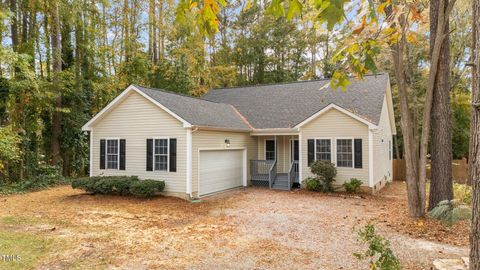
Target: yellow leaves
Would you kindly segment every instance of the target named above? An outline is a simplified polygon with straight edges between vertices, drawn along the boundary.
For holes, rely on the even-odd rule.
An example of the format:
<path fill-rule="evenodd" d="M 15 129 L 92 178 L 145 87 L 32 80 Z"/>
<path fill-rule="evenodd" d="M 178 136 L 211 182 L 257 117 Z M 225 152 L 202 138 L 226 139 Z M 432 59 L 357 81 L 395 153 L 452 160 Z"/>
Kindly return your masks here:
<path fill-rule="evenodd" d="M 401 35 L 396 29 L 392 27 L 389 27 L 381 31 L 382 39 L 385 41 L 390 45 L 397 43 L 401 37 Z"/>
<path fill-rule="evenodd" d="M 191 1 L 190 4 L 189 8 L 191 9 L 189 10 L 192 10 L 196 7 L 198 6 L 198 2 L 194 1 Z"/>
<path fill-rule="evenodd" d="M 385 9 L 391 2 L 392 1 L 388 0 L 383 2 L 377 7 L 377 13 L 382 14 L 383 14 Z"/>
<path fill-rule="evenodd" d="M 365 29 L 366 23 L 366 16 L 363 16 L 362 18 L 362 22 L 360 26 L 353 30 L 353 34 L 358 35 Z"/>
<path fill-rule="evenodd" d="M 351 84 L 350 83 L 349 79 L 346 73 L 342 71 L 338 70 L 335 70 L 332 77 L 330 84 L 333 89 L 340 87 L 342 88 L 342 91 L 346 91 L 346 87 Z"/>
<path fill-rule="evenodd" d="M 418 40 L 415 34 L 416 33 L 409 32 L 408 34 L 407 32 L 406 39 L 407 37 L 407 42 L 413 44 L 417 44 L 418 42 Z"/>
<path fill-rule="evenodd" d="M 411 6 L 410 4 L 409 10 L 410 8 L 411 17 L 413 21 L 421 21 L 423 17 L 422 16 L 420 11 L 418 10 L 416 5 L 412 4 Z"/>
<path fill-rule="evenodd" d="M 225 7 L 227 3 L 226 0 L 180 0 L 177 5 L 176 22 L 184 24 L 189 23 L 186 19 L 186 13 L 189 12 L 195 15 L 195 16 L 199 30 L 204 34 L 211 36 L 217 32 L 219 23 L 218 17 L 221 7 Z"/>
<path fill-rule="evenodd" d="M 253 4 L 253 0 L 248 0 L 244 8 L 244 11 L 246 11 L 252 8 Z"/>

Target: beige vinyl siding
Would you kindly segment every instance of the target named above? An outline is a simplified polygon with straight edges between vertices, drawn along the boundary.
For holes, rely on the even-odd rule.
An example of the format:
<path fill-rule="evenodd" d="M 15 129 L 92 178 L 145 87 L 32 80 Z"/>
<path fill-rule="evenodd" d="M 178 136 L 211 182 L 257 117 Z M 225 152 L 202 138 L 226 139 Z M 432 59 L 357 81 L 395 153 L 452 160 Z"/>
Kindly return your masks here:
<path fill-rule="evenodd" d="M 373 176 L 374 185 L 379 182 L 383 180 L 391 181 L 393 172 L 392 169 L 392 160 L 389 159 L 389 140 L 393 145 L 387 102 L 386 96 L 383 102 L 383 105 L 381 115 L 379 123 L 379 129 L 373 131 L 373 150 L 374 178 Z"/>
<path fill-rule="evenodd" d="M 308 139 L 322 138 L 333 138 L 332 155 L 335 155 L 336 142 L 336 138 L 345 138 L 362 139 L 362 169 L 338 167 L 335 185 L 340 185 L 351 178 L 356 178 L 362 180 L 364 186 L 368 186 L 369 174 L 368 167 L 368 126 L 365 124 L 333 108 L 324 113 L 301 128 L 300 130 L 302 138 L 301 144 L 302 178 L 300 181 L 312 175 L 308 166 Z"/>
<path fill-rule="evenodd" d="M 291 156 L 290 141 L 293 137 L 293 139 L 298 139 L 298 136 L 293 136 L 287 135 L 287 136 L 280 135 L 276 136 L 277 144 L 277 173 L 284 173 L 288 172 L 291 163 L 290 162 Z M 258 159 L 263 160 L 265 159 L 265 140 L 275 140 L 275 136 L 258 136 Z"/>
<path fill-rule="evenodd" d="M 135 92 L 131 92 L 127 97 L 94 125 L 93 130 L 93 175 L 133 175 L 138 176 L 142 179 L 151 179 L 164 180 L 166 184 L 164 191 L 174 193 L 186 193 L 186 137 L 187 132 L 182 123 L 160 108 L 142 96 Z M 156 137 L 177 138 L 177 172 L 146 171 L 146 139 Z M 99 165 L 100 151 L 99 153 L 100 139 L 115 138 L 126 139 L 126 170 L 100 170 Z"/>
<path fill-rule="evenodd" d="M 225 139 L 230 139 L 230 148 L 241 148 L 245 147 L 247 151 L 247 180 L 250 180 L 249 169 L 249 160 L 253 159 L 257 159 L 257 142 L 255 138 L 251 137 L 249 133 L 241 132 L 213 131 L 207 130 L 199 130 L 192 132 L 192 192 L 194 197 L 198 195 L 198 165 L 199 149 L 225 149 Z"/>

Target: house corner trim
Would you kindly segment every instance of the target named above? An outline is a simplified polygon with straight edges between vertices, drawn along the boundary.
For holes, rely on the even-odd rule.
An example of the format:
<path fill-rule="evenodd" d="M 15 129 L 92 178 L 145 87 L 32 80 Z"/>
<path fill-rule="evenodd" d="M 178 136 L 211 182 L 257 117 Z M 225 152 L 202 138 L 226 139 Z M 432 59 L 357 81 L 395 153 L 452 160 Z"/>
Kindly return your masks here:
<path fill-rule="evenodd" d="M 369 187 L 373 187 L 374 183 L 374 174 L 373 176 L 374 171 L 373 152 L 373 131 L 372 129 L 368 129 L 368 154 L 369 158 L 368 162 L 369 166 Z"/>

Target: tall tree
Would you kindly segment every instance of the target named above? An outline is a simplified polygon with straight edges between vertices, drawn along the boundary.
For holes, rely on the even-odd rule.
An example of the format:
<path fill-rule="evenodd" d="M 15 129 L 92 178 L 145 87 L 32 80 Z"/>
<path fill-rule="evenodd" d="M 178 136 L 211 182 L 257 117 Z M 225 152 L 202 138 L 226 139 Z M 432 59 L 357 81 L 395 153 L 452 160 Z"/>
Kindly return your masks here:
<path fill-rule="evenodd" d="M 61 161 L 61 147 L 60 138 L 62 131 L 62 92 L 61 87 L 62 55 L 61 40 L 60 23 L 59 4 L 57 0 L 51 0 L 51 16 L 52 20 L 51 39 L 53 63 L 52 69 L 53 71 L 53 84 L 56 91 L 56 95 L 53 115 L 52 120 L 51 152 L 52 164 L 59 164 Z"/>
<path fill-rule="evenodd" d="M 10 2 L 10 11 L 12 15 L 11 28 L 11 35 L 12 47 L 14 51 L 16 51 L 18 47 L 19 42 L 18 33 L 18 21 L 17 14 L 18 16 L 17 9 L 17 1 L 15 0 L 9 0 Z"/>
<path fill-rule="evenodd" d="M 446 34 L 441 46 L 437 73 L 433 90 L 432 113 L 432 118 L 431 127 L 432 131 L 431 146 L 431 179 L 428 210 L 430 210 L 437 206 L 440 201 L 453 199 L 452 166 L 452 125 L 450 105 L 450 63 L 449 20 L 446 16 L 444 30 Z M 430 1 L 430 54 L 432 54 L 437 36 L 438 20 L 440 13 L 444 13 L 448 5 L 448 0 L 445 0 L 445 8 L 440 11 L 440 1 Z"/>
<path fill-rule="evenodd" d="M 476 270 L 480 269 L 480 41 L 478 40 L 480 37 L 480 21 L 477 16 L 480 16 L 480 0 L 473 0 L 473 35 L 472 58 L 473 62 L 472 77 L 472 110 L 470 136 L 470 146 L 469 179 L 472 184 L 473 189 L 472 212 L 472 218 L 470 238 L 470 270 Z"/>

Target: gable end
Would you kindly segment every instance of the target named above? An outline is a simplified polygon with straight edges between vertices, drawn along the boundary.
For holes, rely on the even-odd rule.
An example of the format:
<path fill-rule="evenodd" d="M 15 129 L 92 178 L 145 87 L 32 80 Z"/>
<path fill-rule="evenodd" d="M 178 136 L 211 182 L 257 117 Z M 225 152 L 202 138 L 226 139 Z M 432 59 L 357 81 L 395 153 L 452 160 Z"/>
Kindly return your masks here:
<path fill-rule="evenodd" d="M 106 106 L 85 124 L 82 128 L 83 131 L 88 131 L 92 130 L 93 124 L 101 119 L 109 112 L 115 108 L 119 104 L 124 100 L 129 97 L 129 95 L 132 91 L 137 93 L 157 106 L 163 110 L 182 123 L 185 128 L 191 127 L 191 124 L 164 106 L 141 91 L 131 84 L 127 89 L 126 89 Z"/>

